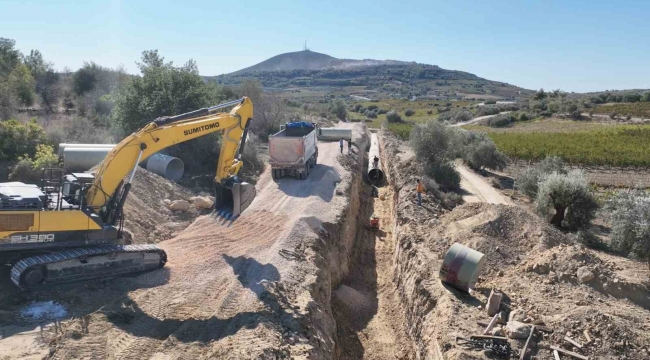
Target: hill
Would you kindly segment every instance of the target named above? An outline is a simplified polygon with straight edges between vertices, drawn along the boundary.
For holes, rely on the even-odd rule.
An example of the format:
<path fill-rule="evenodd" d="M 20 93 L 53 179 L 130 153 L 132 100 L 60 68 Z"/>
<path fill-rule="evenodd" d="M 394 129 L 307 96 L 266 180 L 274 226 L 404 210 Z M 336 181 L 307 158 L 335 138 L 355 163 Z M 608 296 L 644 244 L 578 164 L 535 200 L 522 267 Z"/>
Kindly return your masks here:
<path fill-rule="evenodd" d="M 467 72 L 443 69 L 436 65 L 432 65 L 391 60 L 380 60 L 366 59 L 362 60 L 340 59 L 321 53 L 306 50 L 281 54 L 254 65 L 232 73 L 205 78 L 226 85 L 235 85 L 251 78 L 258 79 L 265 88 L 300 90 L 308 89 L 329 92 L 340 92 L 365 96 L 372 98 L 396 98 L 465 99 L 494 99 L 513 98 L 531 93 L 532 91 L 501 82 L 488 80 Z"/>
<path fill-rule="evenodd" d="M 274 71 L 309 70 L 321 70 L 336 65 L 340 60 L 331 56 L 313 51 L 305 50 L 306 51 L 291 52 L 277 55 L 257 64 L 232 73 L 231 75 L 259 72 Z"/>

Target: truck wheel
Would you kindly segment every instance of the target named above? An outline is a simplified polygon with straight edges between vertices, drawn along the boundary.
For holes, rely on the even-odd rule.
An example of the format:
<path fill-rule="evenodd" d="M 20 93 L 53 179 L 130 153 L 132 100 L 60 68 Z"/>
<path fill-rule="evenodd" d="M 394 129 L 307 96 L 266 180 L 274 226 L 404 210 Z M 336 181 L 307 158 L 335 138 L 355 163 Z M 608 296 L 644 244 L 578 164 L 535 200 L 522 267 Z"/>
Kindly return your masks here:
<path fill-rule="evenodd" d="M 315 154 L 310 161 L 310 168 L 314 168 L 316 164 L 316 159 Z"/>

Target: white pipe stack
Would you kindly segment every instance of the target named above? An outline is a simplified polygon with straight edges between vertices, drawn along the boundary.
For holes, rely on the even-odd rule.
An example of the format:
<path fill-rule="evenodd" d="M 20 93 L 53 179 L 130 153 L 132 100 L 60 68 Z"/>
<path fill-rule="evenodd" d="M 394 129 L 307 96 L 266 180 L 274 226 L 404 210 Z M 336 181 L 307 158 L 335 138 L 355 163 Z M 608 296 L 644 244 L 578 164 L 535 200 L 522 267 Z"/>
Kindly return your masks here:
<path fill-rule="evenodd" d="M 63 156 L 64 166 L 73 171 L 85 171 L 90 169 L 104 160 L 106 156 L 116 145 L 112 144 L 78 144 L 60 143 L 58 152 L 59 156 Z M 147 170 L 171 180 L 177 181 L 182 178 L 184 171 L 184 164 L 181 159 L 161 154 L 154 154 L 145 161 L 140 164 L 147 169 Z"/>
<path fill-rule="evenodd" d="M 352 137 L 352 129 L 342 128 L 318 128 L 318 139 L 324 141 L 338 141 L 341 139 L 348 141 L 350 141 Z"/>

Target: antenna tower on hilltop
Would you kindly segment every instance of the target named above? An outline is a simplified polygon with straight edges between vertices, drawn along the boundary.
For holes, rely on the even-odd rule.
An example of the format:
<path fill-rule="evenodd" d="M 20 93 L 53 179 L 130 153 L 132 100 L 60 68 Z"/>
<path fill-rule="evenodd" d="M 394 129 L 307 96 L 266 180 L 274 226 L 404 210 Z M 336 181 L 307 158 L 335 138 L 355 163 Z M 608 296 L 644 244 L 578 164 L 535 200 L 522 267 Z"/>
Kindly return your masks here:
<path fill-rule="evenodd" d="M 303 48 L 303 51 L 308 51 L 309 49 L 307 46 L 307 41 L 305 40 Z"/>

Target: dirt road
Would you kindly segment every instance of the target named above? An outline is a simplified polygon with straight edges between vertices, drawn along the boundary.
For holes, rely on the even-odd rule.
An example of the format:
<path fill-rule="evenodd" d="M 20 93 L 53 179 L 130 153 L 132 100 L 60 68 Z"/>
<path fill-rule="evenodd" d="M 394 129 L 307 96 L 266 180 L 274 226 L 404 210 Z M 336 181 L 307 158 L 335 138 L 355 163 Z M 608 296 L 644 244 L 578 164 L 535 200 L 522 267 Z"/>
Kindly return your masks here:
<path fill-rule="evenodd" d="M 317 233 L 324 230 L 320 225 L 325 222 L 336 224 L 338 213 L 332 209 L 348 201 L 339 188 L 343 179 L 351 175 L 339 162 L 338 143 L 319 143 L 318 163 L 305 181 L 289 178 L 272 180 L 268 168 L 257 183 L 257 198 L 238 220 L 230 222 L 209 215 L 198 218 L 191 226 L 174 238 L 159 244 L 168 254 L 169 262 L 165 268 L 138 276 L 86 285 L 72 284 L 37 296 L 65 304 L 70 314 L 76 318 L 89 320 L 88 334 L 83 334 L 83 329 L 71 331 L 78 335 L 54 338 L 51 359 L 103 358 L 120 359 L 274 358 L 283 354 L 289 335 L 291 343 L 306 342 L 296 320 L 312 302 L 308 285 L 315 282 L 313 262 L 296 260 L 315 256 L 305 244 L 307 238 L 318 238 Z M 285 287 L 293 286 L 293 290 L 269 289 L 281 280 Z M 283 296 L 292 296 L 294 308 L 286 308 Z M 76 330 L 76 322 L 70 322 L 69 326 Z"/>
<path fill-rule="evenodd" d="M 510 112 L 511 111 L 505 111 L 495 115 L 489 115 L 478 117 L 475 118 L 466 122 L 462 122 L 451 125 L 452 126 L 462 126 L 474 124 L 484 120 L 489 119 L 493 117 L 495 117 L 501 114 L 506 114 Z"/>
<path fill-rule="evenodd" d="M 464 165 L 460 163 L 456 163 L 456 170 L 461 174 L 461 187 L 464 191 L 463 198 L 466 203 L 479 202 L 483 202 L 493 204 L 497 204 L 512 205 L 512 202 L 506 197 L 500 193 L 486 181 Z"/>

